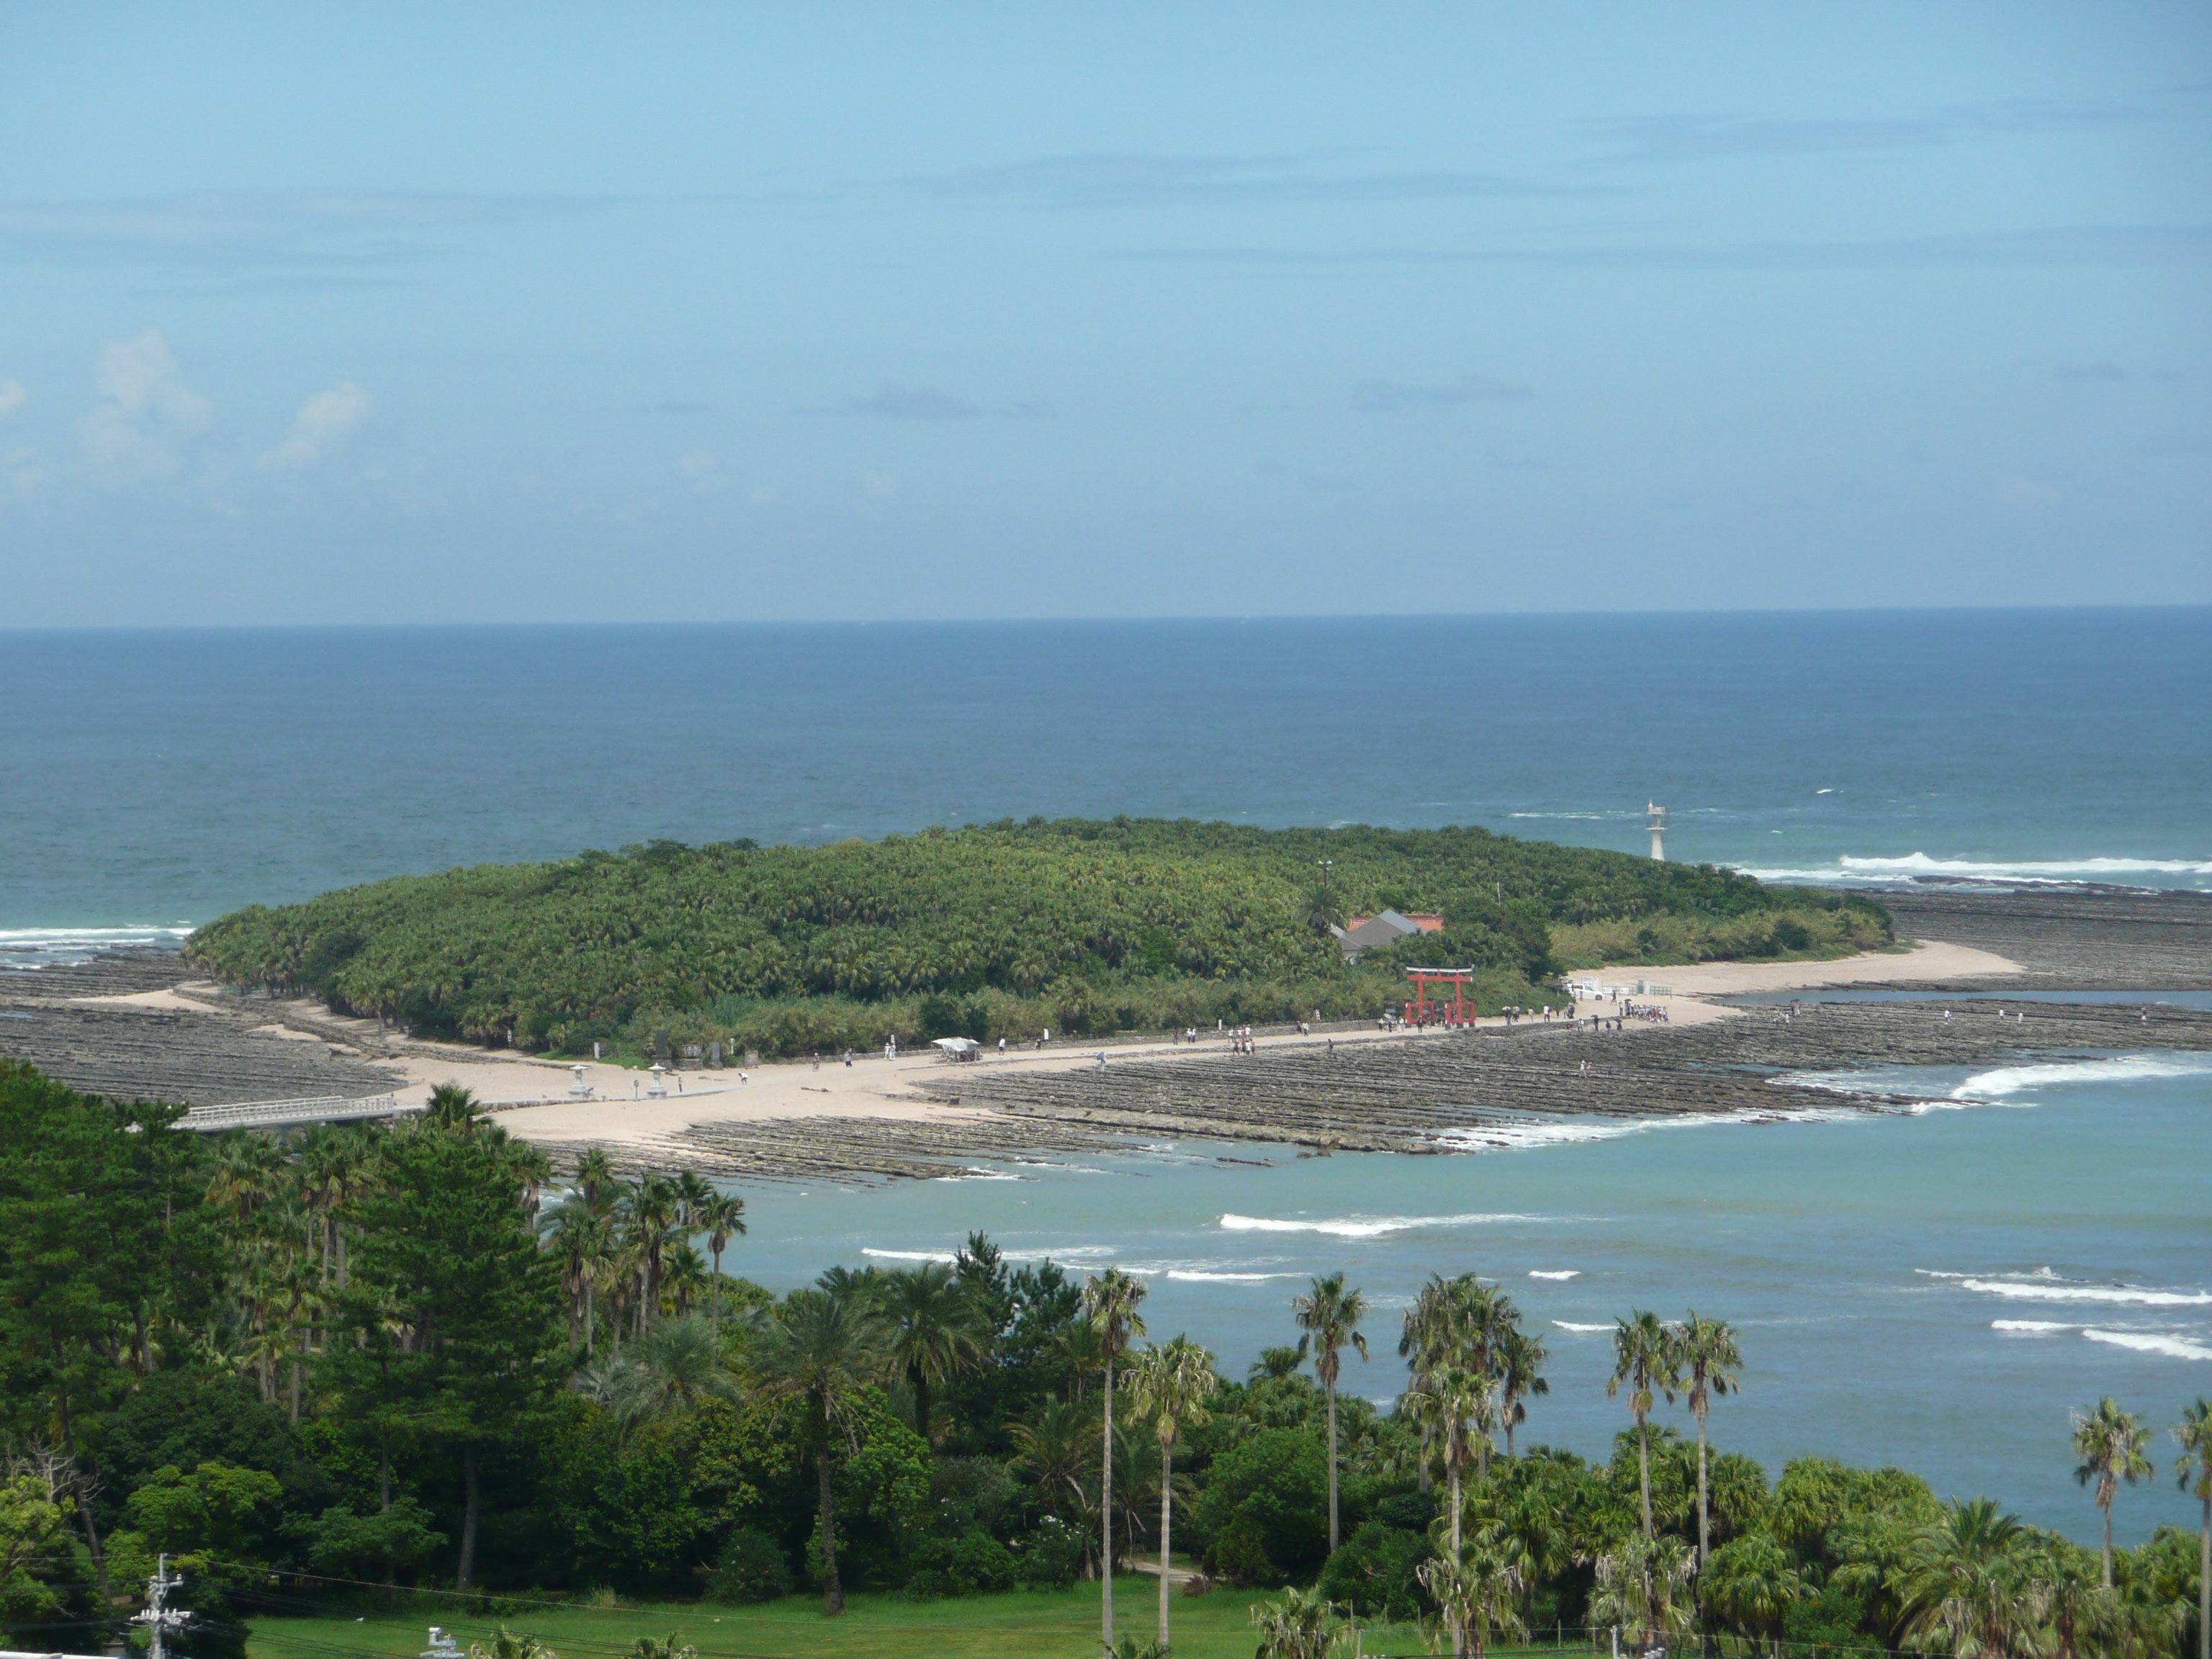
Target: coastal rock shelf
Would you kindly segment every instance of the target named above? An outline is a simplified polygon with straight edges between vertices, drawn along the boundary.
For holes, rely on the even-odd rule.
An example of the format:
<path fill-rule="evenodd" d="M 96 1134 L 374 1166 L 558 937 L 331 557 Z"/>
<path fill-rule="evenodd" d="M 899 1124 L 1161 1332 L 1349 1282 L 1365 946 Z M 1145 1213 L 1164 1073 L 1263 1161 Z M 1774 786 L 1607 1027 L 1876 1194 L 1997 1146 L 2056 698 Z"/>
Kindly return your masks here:
<path fill-rule="evenodd" d="M 2158 1049 L 2212 1050 L 2212 1015 L 2160 1008 L 2146 1024 L 2137 1006 L 1959 1003 L 1948 1021 L 1939 1004 L 1810 1004 L 1792 1020 L 1765 1010 L 1701 1026 L 1634 1028 L 1618 1033 L 1526 1025 L 1510 1034 L 1428 1034 L 1390 1042 L 1279 1047 L 1250 1056 L 1221 1053 L 1053 1073 L 970 1074 L 930 1082 L 930 1097 L 1013 1116 L 1048 1120 L 1078 1135 L 1199 1137 L 1248 1142 L 1286 1141 L 1323 1150 L 1435 1152 L 1483 1139 L 1480 1132 L 1559 1120 L 1640 1119 L 1693 1114 L 1774 1113 L 1811 1103 L 1806 1092 L 1781 1093 L 1771 1079 L 1780 1073 L 1838 1072 L 1877 1066 L 1986 1066 L 2067 1052 Z M 1826 1101 L 1879 1109 L 1911 1104 L 1913 1096 L 1826 1093 Z"/>
<path fill-rule="evenodd" d="M 361 1097 L 387 1092 L 395 1082 L 392 1071 L 333 1052 L 324 1043 L 251 1030 L 244 1020 L 135 1007 L 0 1000 L 0 1057 L 27 1060 L 73 1088 L 124 1099 L 160 1099 L 198 1106 L 258 1100 L 325 1096 Z"/>
<path fill-rule="evenodd" d="M 693 1126 L 678 1133 L 606 1149 L 618 1169 L 627 1175 L 684 1168 L 723 1179 L 875 1181 L 893 1178 L 956 1178 L 975 1173 L 979 1164 L 1017 1164 L 1089 1148 L 1134 1149 L 1141 1137 L 1020 1117 L 980 1113 L 953 1119 L 807 1118 Z M 540 1145 L 562 1169 L 572 1169 L 583 1145 L 540 1141 Z"/>
<path fill-rule="evenodd" d="M 1901 937 L 1923 937 L 1987 951 L 2021 964 L 2025 975 L 1975 982 L 1986 989 L 2212 989 L 2212 896 L 2179 891 L 2100 892 L 1928 889 L 1881 894 Z"/>

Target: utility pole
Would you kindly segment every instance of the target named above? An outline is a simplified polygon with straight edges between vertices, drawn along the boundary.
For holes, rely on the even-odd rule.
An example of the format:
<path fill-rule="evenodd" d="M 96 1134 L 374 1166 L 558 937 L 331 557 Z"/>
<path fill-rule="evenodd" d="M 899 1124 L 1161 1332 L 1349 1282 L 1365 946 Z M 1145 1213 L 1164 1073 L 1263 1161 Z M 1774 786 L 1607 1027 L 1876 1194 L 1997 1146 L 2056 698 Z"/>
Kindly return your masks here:
<path fill-rule="evenodd" d="M 188 1610 L 168 1607 L 166 1601 L 170 1592 L 182 1588 L 185 1580 L 182 1575 L 170 1576 L 166 1552 L 158 1556 L 156 1574 L 149 1581 L 146 1609 L 133 1616 L 132 1621 L 148 1626 L 149 1636 L 148 1659 L 166 1659 L 165 1635 L 173 1632 L 181 1632 L 193 1617 Z"/>

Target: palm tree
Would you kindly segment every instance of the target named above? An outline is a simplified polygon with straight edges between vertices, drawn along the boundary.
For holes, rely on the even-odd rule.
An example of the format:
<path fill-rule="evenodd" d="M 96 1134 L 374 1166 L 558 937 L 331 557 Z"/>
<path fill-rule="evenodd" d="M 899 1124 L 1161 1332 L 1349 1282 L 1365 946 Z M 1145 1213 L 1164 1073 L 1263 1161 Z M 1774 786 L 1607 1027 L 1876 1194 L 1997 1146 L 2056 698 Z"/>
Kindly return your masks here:
<path fill-rule="evenodd" d="M 555 1178 L 550 1158 L 541 1148 L 525 1141 L 514 1140 L 505 1143 L 501 1161 L 504 1172 L 516 1185 L 518 1206 L 527 1215 L 534 1216 L 538 1212 L 542 1192 Z"/>
<path fill-rule="evenodd" d="M 1448 1361 L 1431 1369 L 1419 1386 L 1408 1391 L 1401 1403 L 1420 1435 L 1419 1454 L 1424 1464 L 1440 1459 L 1447 1476 L 1449 1554 L 1456 1559 L 1462 1545 L 1463 1474 L 1479 1464 L 1478 1443 L 1486 1443 L 1495 1417 L 1493 1382 L 1487 1375 Z"/>
<path fill-rule="evenodd" d="M 1986 1497 L 1947 1506 L 1942 1520 L 1915 1529 L 1898 1574 L 1899 1598 L 1905 1621 L 1901 1634 L 1907 1642 L 1948 1648 L 1960 1659 L 2004 1659 L 2021 1645 L 2021 1638 L 2039 1624 L 2022 1560 L 2030 1536 L 2017 1517 L 2003 1513 Z"/>
<path fill-rule="evenodd" d="M 689 1239 L 678 1236 L 668 1249 L 661 1285 L 661 1305 L 656 1308 L 656 1315 L 672 1311 L 678 1318 L 689 1317 L 696 1300 L 710 1292 L 713 1287 L 706 1261 Z"/>
<path fill-rule="evenodd" d="M 2174 1468 L 2181 1488 L 2197 1497 L 2203 1504 L 2203 1522 L 2200 1534 L 2199 1602 L 2199 1659 L 2212 1659 L 2212 1402 L 2201 1396 L 2188 1407 L 2171 1432 L 2184 1449 Z"/>
<path fill-rule="evenodd" d="M 1463 1551 L 1424 1562 L 1417 1570 L 1417 1577 L 1439 1606 L 1450 1636 L 1453 1655 L 1481 1658 L 1488 1636 L 1494 1632 L 1510 1640 L 1528 1634 L 1516 1604 L 1527 1583 L 1521 1566 L 1489 1541 L 1477 1540 Z"/>
<path fill-rule="evenodd" d="M 598 1211 L 602 1191 L 616 1183 L 617 1174 L 612 1160 L 604 1147 L 592 1146 L 579 1157 L 574 1175 L 575 1184 L 587 1208 Z"/>
<path fill-rule="evenodd" d="M 1337 1395 L 1341 1348 L 1349 1341 L 1364 1362 L 1370 1357 L 1367 1340 L 1358 1327 L 1368 1310 L 1367 1302 L 1358 1289 L 1346 1291 L 1342 1272 L 1312 1279 L 1310 1293 L 1293 1298 L 1293 1312 L 1302 1334 L 1297 1350 L 1302 1358 L 1310 1350 L 1317 1376 L 1326 1394 L 1328 1483 L 1328 1547 L 1332 1555 L 1340 1546 Z"/>
<path fill-rule="evenodd" d="M 2122 1411 L 2114 1399 L 2107 1395 L 2091 1412 L 2073 1416 L 2072 1449 L 2082 1461 L 2074 1474 L 2078 1485 L 2087 1486 L 2094 1481 L 2095 1501 L 2103 1512 L 2102 1585 L 2109 1591 L 2114 1583 L 2111 1513 L 2120 1480 L 2131 1484 L 2154 1473 L 2146 1452 L 2151 1434 L 2134 1414 Z"/>
<path fill-rule="evenodd" d="M 1707 1566 L 1700 1570 L 1699 1589 L 1708 1606 L 1734 1625 L 1741 1633 L 1771 1638 L 1779 1633 L 1787 1611 L 1802 1592 L 1802 1583 L 1788 1551 L 1766 1534 L 1753 1534 L 1737 1539 L 1714 1554 Z"/>
<path fill-rule="evenodd" d="M 454 1082 L 434 1086 L 421 1120 L 427 1126 L 449 1131 L 471 1131 L 478 1122 L 478 1109 L 472 1091 Z"/>
<path fill-rule="evenodd" d="M 228 1211 L 240 1224 L 250 1218 L 260 1206 L 283 1191 L 290 1177 L 281 1153 L 272 1141 L 241 1130 L 227 1132 L 219 1141 L 215 1167 L 209 1181 L 205 1202 Z"/>
<path fill-rule="evenodd" d="M 687 1235 L 705 1231 L 704 1214 L 706 1207 L 717 1196 L 712 1186 L 696 1171 L 688 1169 L 679 1172 L 676 1178 L 680 1223 Z"/>
<path fill-rule="evenodd" d="M 1541 1340 L 1523 1331 L 1516 1323 L 1501 1334 L 1496 1357 L 1497 1375 L 1502 1389 L 1502 1416 L 1507 1457 L 1515 1456 L 1514 1437 L 1516 1426 L 1526 1420 L 1525 1398 L 1550 1393 L 1549 1382 L 1540 1374 L 1549 1352 Z"/>
<path fill-rule="evenodd" d="M 1595 1626 L 1628 1628 L 1638 1633 L 1645 1649 L 1691 1629 L 1695 1622 L 1692 1609 L 1674 1595 L 1692 1576 L 1695 1563 L 1686 1544 L 1670 1534 L 1656 1538 L 1630 1538 L 1598 1558 L 1595 1572 L 1596 1588 L 1589 1601 L 1589 1616 Z"/>
<path fill-rule="evenodd" d="M 710 1306 L 711 1321 L 718 1333 L 722 1296 L 722 1255 L 732 1237 L 746 1234 L 744 1199 L 734 1194 L 713 1194 L 700 1209 L 696 1218 L 699 1227 L 707 1233 L 712 1261 L 714 1293 Z"/>
<path fill-rule="evenodd" d="M 349 1285 L 347 1231 L 342 1214 L 349 1205 L 370 1194 L 380 1183 L 383 1171 L 381 1130 L 365 1124 L 337 1132 L 331 1141 L 333 1196 L 330 1216 L 331 1243 L 335 1252 L 336 1285 L 343 1292 Z"/>
<path fill-rule="evenodd" d="M 1697 1563 L 1701 1574 L 1709 1556 L 1709 1510 L 1707 1455 L 1707 1416 L 1711 1399 L 1741 1389 L 1737 1371 L 1743 1363 L 1733 1328 L 1723 1322 L 1701 1318 L 1692 1310 L 1675 1330 L 1676 1357 L 1686 1391 L 1686 1401 L 1698 1424 L 1697 1499 L 1698 1530 Z"/>
<path fill-rule="evenodd" d="M 658 1309 L 660 1280 L 669 1249 L 679 1236 L 680 1195 L 676 1183 L 663 1176 L 647 1175 L 629 1194 L 627 1218 L 630 1247 L 635 1255 L 635 1267 L 640 1277 L 637 1334 L 641 1335 Z"/>
<path fill-rule="evenodd" d="M 915 1429 L 926 1443 L 930 1439 L 930 1401 L 932 1387 L 981 1364 L 988 1351 L 989 1333 L 987 1317 L 965 1285 L 945 1264 L 934 1262 L 884 1274 L 875 1293 L 876 1307 L 886 1327 L 890 1360 L 914 1389 Z"/>
<path fill-rule="evenodd" d="M 583 1345 L 587 1353 L 592 1346 L 589 1326 L 592 1280 L 605 1229 L 603 1219 L 591 1213 L 579 1200 L 570 1200 L 540 1217 L 540 1229 L 549 1253 L 559 1267 L 562 1285 L 569 1299 L 568 1322 L 572 1346 L 578 1341 L 580 1322 L 584 1327 Z"/>
<path fill-rule="evenodd" d="M 1462 1315 L 1467 1288 L 1474 1283 L 1469 1275 L 1449 1281 L 1433 1272 L 1403 1316 L 1398 1353 L 1407 1361 L 1411 1377 L 1408 1394 L 1425 1394 L 1430 1374 L 1454 1360 L 1458 1354 L 1465 1323 Z M 1432 1459 L 1427 1440 L 1431 1424 L 1425 1417 L 1416 1425 L 1424 1439 L 1417 1458 L 1420 1490 L 1427 1491 Z"/>
<path fill-rule="evenodd" d="M 1314 1591 L 1302 1591 L 1292 1586 L 1281 1600 L 1257 1604 L 1249 1608 L 1249 1621 L 1259 1635 L 1257 1659 L 1325 1659 L 1336 1647 L 1344 1624 L 1335 1604 Z"/>
<path fill-rule="evenodd" d="M 627 1423 L 697 1407 L 709 1400 L 734 1403 L 740 1397 L 739 1378 L 726 1366 L 712 1328 L 695 1316 L 665 1320 L 633 1344 L 617 1387 L 617 1412 Z"/>
<path fill-rule="evenodd" d="M 1089 1501 L 1085 1484 L 1089 1468 L 1089 1439 L 1093 1426 L 1088 1412 L 1074 1402 L 1051 1401 L 1042 1405 L 1031 1422 L 1012 1425 L 1008 1433 L 1017 1449 L 1016 1463 L 1028 1472 L 1041 1492 L 1072 1499 L 1079 1521 Z M 1048 1498 L 1048 1509 L 1054 1507 Z"/>
<path fill-rule="evenodd" d="M 831 1449 L 839 1429 L 849 1431 L 859 1399 L 882 1370 L 882 1346 L 872 1311 L 861 1302 L 813 1291 L 795 1291 L 755 1334 L 745 1352 L 746 1377 L 767 1399 L 793 1399 L 801 1402 L 805 1418 L 807 1443 L 817 1465 L 825 1616 L 842 1614 L 844 1604 L 836 1559 L 836 1509 L 831 1472 Z"/>
<path fill-rule="evenodd" d="M 1619 1320 L 1614 1335 L 1615 1370 L 1606 1387 L 1608 1397 L 1614 1397 L 1624 1382 L 1630 1385 L 1628 1405 L 1638 1431 L 1643 1531 L 1648 1541 L 1654 1536 L 1650 1477 L 1648 1416 L 1655 1402 L 1655 1392 L 1663 1393 L 1671 1403 L 1680 1382 L 1674 1334 L 1649 1310 L 1637 1310 L 1632 1317 Z"/>
<path fill-rule="evenodd" d="M 1117 1269 L 1109 1268 L 1086 1279 L 1081 1304 L 1085 1321 L 1097 1337 L 1097 1351 L 1103 1370 L 1102 1481 L 1100 1497 L 1103 1645 L 1109 1653 L 1114 1644 L 1112 1515 L 1114 1440 L 1113 1415 L 1113 1374 L 1115 1362 L 1127 1348 L 1131 1340 L 1146 1334 L 1145 1322 L 1136 1308 L 1146 1294 L 1146 1286 Z"/>
<path fill-rule="evenodd" d="M 1170 1642 L 1170 1574 L 1173 1448 L 1184 1426 L 1203 1426 L 1211 1419 L 1204 1402 L 1217 1390 L 1219 1381 L 1208 1351 L 1180 1334 L 1167 1343 L 1146 1349 L 1133 1365 L 1127 1381 L 1133 1414 L 1152 1419 L 1160 1455 L 1158 1641 L 1164 1648 Z"/>
<path fill-rule="evenodd" d="M 346 1136 L 325 1125 L 308 1126 L 299 1137 L 298 1181 L 302 1198 L 314 1223 L 320 1275 L 326 1284 L 332 1278 L 336 1255 L 337 1206 L 341 1202 Z"/>
<path fill-rule="evenodd" d="M 469 1659 L 557 1659 L 556 1653 L 539 1638 L 532 1634 L 514 1632 L 502 1624 L 489 1643 L 473 1643 L 469 1650 Z"/>

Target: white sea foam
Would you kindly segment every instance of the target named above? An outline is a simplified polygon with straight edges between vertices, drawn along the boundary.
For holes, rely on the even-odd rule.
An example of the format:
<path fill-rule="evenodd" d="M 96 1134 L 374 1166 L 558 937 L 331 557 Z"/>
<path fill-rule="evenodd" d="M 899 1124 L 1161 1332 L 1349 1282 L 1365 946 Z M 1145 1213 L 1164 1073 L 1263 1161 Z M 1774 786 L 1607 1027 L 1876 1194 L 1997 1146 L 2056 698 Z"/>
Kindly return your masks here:
<path fill-rule="evenodd" d="M 1807 1107 L 1722 1113 L 1686 1113 L 1601 1123 L 1577 1120 L 1519 1121 L 1486 1123 L 1440 1131 L 1430 1137 L 1435 1144 L 1457 1151 L 1520 1150 L 1554 1145 L 1593 1142 L 1665 1130 L 1857 1121 L 1869 1115 L 1864 1107 Z M 1804 1087 L 1833 1087 L 1832 1084 L 1810 1079 Z M 1824 1075 L 1806 1073 L 1807 1079 Z M 1796 1080 L 1778 1078 L 1777 1082 Z"/>
<path fill-rule="evenodd" d="M 1981 860 L 1932 858 L 1918 852 L 1892 858 L 1842 856 L 1832 865 L 1791 868 L 1740 866 L 1741 872 L 1765 881 L 1887 883 L 1931 876 L 2037 885 L 2090 881 L 2128 883 L 2131 878 L 2212 876 L 2212 860 L 2134 858 L 2105 856 L 2060 860 Z"/>
<path fill-rule="evenodd" d="M 2063 1323 L 2037 1321 L 1998 1319 L 1991 1322 L 1991 1329 L 2009 1334 L 2038 1335 L 2051 1334 L 2081 1328 L 2076 1326 Z"/>
<path fill-rule="evenodd" d="M 1960 1102 L 1997 1100 L 2032 1090 L 2075 1084 L 2113 1084 L 2212 1074 L 2212 1054 L 2126 1054 L 2108 1058 L 2035 1063 L 1998 1068 L 1968 1078 L 1951 1091 L 1951 1099 Z"/>
<path fill-rule="evenodd" d="M 2054 1280 L 2004 1279 L 1968 1278 L 1959 1281 L 1964 1289 L 2012 1299 L 2168 1307 L 2212 1306 L 2212 1292 L 2167 1291 L 2124 1285 L 2099 1285 Z"/>
<path fill-rule="evenodd" d="M 191 923 L 148 924 L 107 927 L 62 927 L 0 929 L 0 966 L 33 969 L 43 967 L 81 963 L 105 953 L 121 950 L 175 949 L 194 929 Z"/>
<path fill-rule="evenodd" d="M 1565 1218 L 1510 1213 L 1473 1213 L 1443 1216 L 1335 1218 L 1312 1221 L 1249 1217 L 1233 1213 L 1224 1213 L 1218 1223 L 1224 1231 L 1310 1232 L 1347 1238 L 1372 1238 L 1407 1231 L 1504 1223 L 1529 1223 Z"/>
<path fill-rule="evenodd" d="M 1555 1320 L 1552 1322 L 1559 1328 L 1579 1334 L 1600 1333 L 1612 1330 L 1615 1328 L 1609 1324 L 1591 1324 Z"/>
<path fill-rule="evenodd" d="M 1528 1276 L 1532 1279 L 1547 1280 L 1566 1280 L 1579 1276 L 1579 1270 L 1530 1270 Z"/>
<path fill-rule="evenodd" d="M 2083 1335 L 2089 1340 L 2143 1352 L 2185 1359 L 2212 1361 L 2212 1346 L 2176 1336 L 2147 1333 L 2113 1331 L 2091 1328 L 2083 1329 Z"/>
<path fill-rule="evenodd" d="M 1112 1246 L 1074 1246 L 1067 1247 L 1002 1248 L 1000 1254 L 1009 1261 L 1031 1261 L 1050 1259 L 1061 1263 L 1109 1257 L 1117 1253 Z M 860 1252 L 864 1255 L 890 1261 L 951 1263 L 957 1258 L 955 1250 L 903 1250 L 863 1246 Z"/>
<path fill-rule="evenodd" d="M 1302 1276 L 1295 1273 L 1235 1272 L 1171 1268 L 1165 1271 L 1164 1277 L 1171 1280 L 1192 1282 L 1218 1282 L 1254 1283 L 1282 1279 L 1295 1279 Z"/>

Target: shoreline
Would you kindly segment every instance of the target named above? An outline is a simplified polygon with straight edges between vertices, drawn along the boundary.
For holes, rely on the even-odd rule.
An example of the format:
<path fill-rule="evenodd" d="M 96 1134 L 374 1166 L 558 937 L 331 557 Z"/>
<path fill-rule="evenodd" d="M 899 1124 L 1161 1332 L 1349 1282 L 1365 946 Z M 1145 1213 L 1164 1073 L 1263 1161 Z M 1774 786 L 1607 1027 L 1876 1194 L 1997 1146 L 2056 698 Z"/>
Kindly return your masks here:
<path fill-rule="evenodd" d="M 1626 987 L 1653 981 L 1670 993 L 1634 999 L 1666 1010 L 1668 1020 L 1597 1034 L 1534 1019 L 1411 1035 L 1353 1022 L 1261 1031 L 1249 1056 L 1207 1032 L 1194 1045 L 1121 1033 L 953 1065 L 933 1053 L 770 1064 L 672 1073 L 665 1098 L 647 1097 L 644 1073 L 585 1061 L 582 1081 L 598 1097 L 574 1098 L 574 1063 L 409 1037 L 308 1001 L 240 997 L 187 979 L 179 963 L 139 957 L 85 971 L 40 970 L 30 996 L 32 975 L 0 975 L 0 1054 L 21 1054 L 75 1086 L 131 1097 L 185 1098 L 192 1104 L 392 1092 L 410 1104 L 455 1081 L 497 1109 L 501 1126 L 564 1161 L 599 1145 L 629 1167 L 690 1166 L 734 1177 L 855 1179 L 956 1175 L 975 1163 L 1176 1138 L 1349 1151 L 1440 1152 L 1565 1118 L 1777 1110 L 1760 1072 L 1987 1060 L 2058 1046 L 2212 1047 L 2212 1017 L 2161 1017 L 2153 1030 L 2123 1029 L 2122 1012 L 2029 1003 L 2027 1022 L 1969 1017 L 1927 1041 L 1928 1004 L 1817 1004 L 1824 987 L 2056 989 L 2161 965 L 2212 983 L 2212 901 L 2051 903 L 2048 896 L 1970 896 L 1912 909 L 1923 929 L 1908 948 L 1827 961 L 1618 968 L 1569 977 Z M 1778 1025 L 1775 1010 L 1729 1006 L 1727 996 L 1802 990 L 1819 1014 Z M 1834 1101 L 1884 1110 L 1882 1103 L 1836 1095 Z M 2129 954 L 2129 939 L 2147 934 L 2150 949 Z"/>

